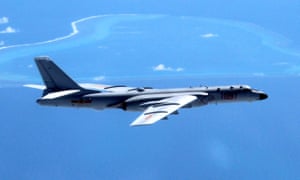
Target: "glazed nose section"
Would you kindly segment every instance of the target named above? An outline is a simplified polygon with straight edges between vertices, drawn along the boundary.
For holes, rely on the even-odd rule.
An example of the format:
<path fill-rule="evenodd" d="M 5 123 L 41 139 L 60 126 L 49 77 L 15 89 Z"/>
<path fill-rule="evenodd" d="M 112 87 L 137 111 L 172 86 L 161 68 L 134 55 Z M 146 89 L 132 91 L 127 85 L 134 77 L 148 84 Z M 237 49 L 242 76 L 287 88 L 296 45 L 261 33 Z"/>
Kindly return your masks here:
<path fill-rule="evenodd" d="M 268 98 L 268 95 L 265 93 L 259 93 L 259 100 L 263 100 Z"/>

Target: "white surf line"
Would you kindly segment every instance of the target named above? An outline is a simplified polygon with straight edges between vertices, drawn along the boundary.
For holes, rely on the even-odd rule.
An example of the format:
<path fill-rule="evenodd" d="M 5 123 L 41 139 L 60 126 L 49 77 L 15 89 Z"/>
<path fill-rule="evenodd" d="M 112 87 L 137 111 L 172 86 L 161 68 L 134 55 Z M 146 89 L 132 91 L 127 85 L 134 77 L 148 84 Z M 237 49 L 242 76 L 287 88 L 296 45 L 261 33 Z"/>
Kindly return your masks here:
<path fill-rule="evenodd" d="M 79 31 L 76 24 L 78 24 L 78 23 L 93 19 L 108 16 L 112 16 L 110 15 L 99 15 L 95 16 L 92 16 L 84 18 L 71 22 L 72 32 L 68 35 L 56 38 L 51 40 L 39 42 L 33 43 L 22 44 L 16 45 L 6 46 L 0 47 L 0 51 L 5 49 L 21 47 L 33 46 L 37 45 L 41 45 L 55 42 L 67 39 L 72 37 L 79 33 Z"/>

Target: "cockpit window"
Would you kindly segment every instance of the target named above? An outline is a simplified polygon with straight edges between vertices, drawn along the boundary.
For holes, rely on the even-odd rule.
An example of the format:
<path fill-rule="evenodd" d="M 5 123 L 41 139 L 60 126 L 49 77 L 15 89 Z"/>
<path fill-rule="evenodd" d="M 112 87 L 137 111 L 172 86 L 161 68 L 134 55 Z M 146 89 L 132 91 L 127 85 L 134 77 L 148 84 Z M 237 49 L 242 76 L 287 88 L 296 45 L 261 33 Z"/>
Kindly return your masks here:
<path fill-rule="evenodd" d="M 241 86 L 242 89 L 246 89 L 251 90 L 251 87 L 247 85 L 241 85 Z"/>

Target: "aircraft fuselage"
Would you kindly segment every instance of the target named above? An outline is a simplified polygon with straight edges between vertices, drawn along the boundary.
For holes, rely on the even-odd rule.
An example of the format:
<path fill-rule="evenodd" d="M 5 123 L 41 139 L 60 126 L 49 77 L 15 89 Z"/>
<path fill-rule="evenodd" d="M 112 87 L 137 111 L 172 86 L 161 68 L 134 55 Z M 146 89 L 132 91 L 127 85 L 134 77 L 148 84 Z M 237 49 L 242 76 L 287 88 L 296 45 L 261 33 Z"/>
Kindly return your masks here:
<path fill-rule="evenodd" d="M 141 88 L 121 86 L 120 85 L 114 86 L 95 84 L 78 84 L 72 79 L 53 62 L 47 57 L 37 57 L 35 61 L 44 82 L 45 86 L 33 84 L 25 85 L 29 87 L 43 90 L 43 94 L 37 101 L 40 105 L 65 107 L 91 108 L 100 110 L 110 108 L 115 108 L 122 109 L 126 111 L 143 111 L 139 117 L 130 124 L 132 126 L 150 125 L 160 120 L 168 118 L 169 115 L 174 114 L 178 114 L 178 110 L 182 108 L 195 107 L 202 106 L 213 103 L 239 102 L 248 101 L 262 100 L 268 97 L 264 92 L 253 89 L 246 85 L 215 86 L 205 87 L 207 86 L 185 88 L 163 89 Z"/>
<path fill-rule="evenodd" d="M 267 98 L 267 96 L 264 92 L 253 89 L 246 85 L 233 85 L 231 86 L 225 86 L 203 87 L 180 88 L 172 89 L 150 89 L 138 90 L 122 92 L 105 92 L 93 93 L 85 95 L 80 95 L 80 91 L 77 96 L 76 94 L 72 94 L 72 96 L 65 96 L 61 98 L 52 99 L 42 98 L 38 99 L 37 102 L 42 105 L 54 106 L 75 107 L 81 107 L 92 108 L 101 110 L 107 108 L 120 108 L 124 110 L 133 111 L 144 111 L 146 107 L 150 105 L 151 101 L 155 101 L 175 96 L 184 95 L 193 95 L 197 97 L 197 100 L 184 107 L 194 107 L 201 106 L 213 103 L 223 103 L 236 102 L 262 100 Z M 203 93 L 207 93 L 207 96 L 203 96 Z M 142 105 L 146 102 L 145 106 Z"/>

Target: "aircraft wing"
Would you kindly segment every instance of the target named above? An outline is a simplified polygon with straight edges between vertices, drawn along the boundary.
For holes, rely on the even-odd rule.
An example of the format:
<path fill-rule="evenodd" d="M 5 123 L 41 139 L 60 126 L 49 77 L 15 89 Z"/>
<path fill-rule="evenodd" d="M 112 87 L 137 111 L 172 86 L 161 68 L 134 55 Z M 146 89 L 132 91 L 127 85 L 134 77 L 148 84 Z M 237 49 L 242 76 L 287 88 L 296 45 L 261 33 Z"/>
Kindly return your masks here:
<path fill-rule="evenodd" d="M 164 100 L 157 101 L 157 103 L 153 105 L 148 107 L 137 119 L 130 124 L 132 126 L 150 125 L 153 124 L 158 121 L 165 118 L 169 115 L 173 113 L 182 107 L 196 100 L 197 98 L 196 96 L 190 95 L 178 95 L 180 96 L 175 96 L 170 98 L 162 99 Z"/>

